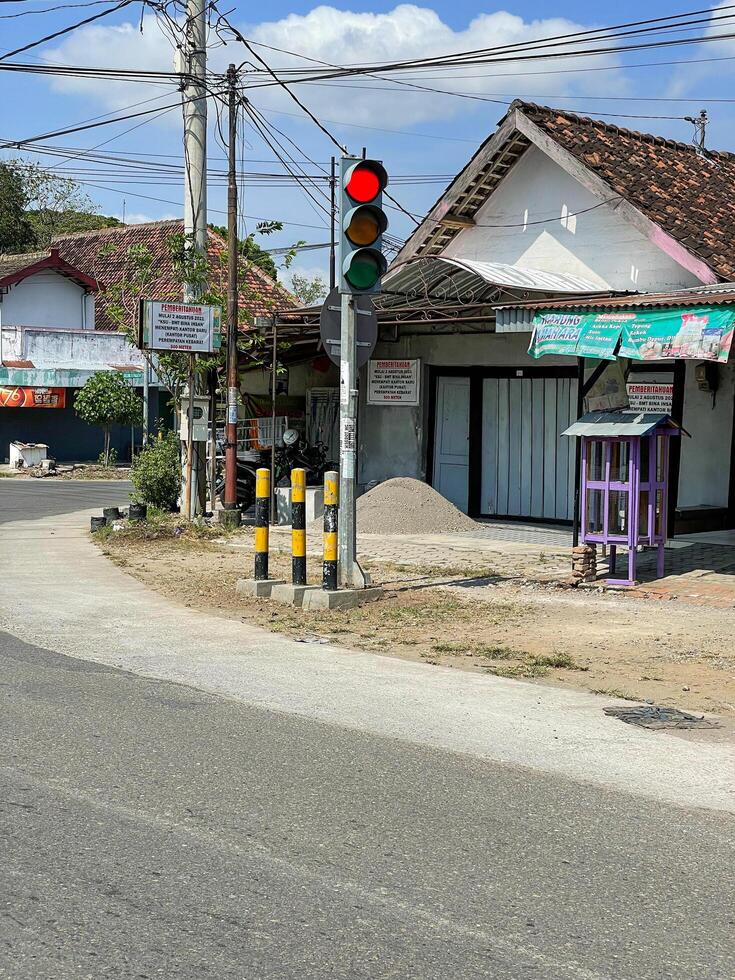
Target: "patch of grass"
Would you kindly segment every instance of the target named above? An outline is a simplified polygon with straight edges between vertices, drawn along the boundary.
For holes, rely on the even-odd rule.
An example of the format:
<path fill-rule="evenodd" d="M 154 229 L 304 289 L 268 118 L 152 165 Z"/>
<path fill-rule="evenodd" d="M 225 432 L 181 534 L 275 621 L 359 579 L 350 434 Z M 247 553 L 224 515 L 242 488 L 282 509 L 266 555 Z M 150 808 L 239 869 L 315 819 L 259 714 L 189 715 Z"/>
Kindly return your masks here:
<path fill-rule="evenodd" d="M 545 676 L 548 672 L 548 668 L 538 665 L 526 663 L 515 665 L 506 665 L 492 664 L 485 667 L 486 671 L 496 676 L 511 678 L 533 678 Z"/>
<path fill-rule="evenodd" d="M 383 563 L 382 567 L 385 570 L 420 578 L 451 578 L 474 579 L 491 578 L 496 575 L 495 570 L 489 567 L 483 566 L 476 567 L 458 566 L 411 565 L 401 564 Z"/>
<path fill-rule="evenodd" d="M 528 656 L 524 651 L 518 651 L 507 647 L 501 646 L 482 644 L 476 644 L 471 648 L 473 655 L 493 660 L 520 660 L 525 661 Z"/>
<path fill-rule="evenodd" d="M 643 699 L 629 692 L 616 688 L 599 688 L 595 689 L 592 689 L 591 693 L 629 701 L 639 702 Z"/>
<path fill-rule="evenodd" d="M 434 643 L 431 648 L 434 651 L 438 653 L 445 653 L 449 654 L 456 653 L 463 653 L 468 652 L 470 648 L 468 644 L 448 643 Z"/>
<path fill-rule="evenodd" d="M 531 657 L 529 662 L 538 666 L 543 666 L 553 668 L 558 668 L 579 671 L 588 671 L 589 668 L 578 663 L 567 653 L 562 653 L 554 652 L 549 655 L 540 655 Z"/>

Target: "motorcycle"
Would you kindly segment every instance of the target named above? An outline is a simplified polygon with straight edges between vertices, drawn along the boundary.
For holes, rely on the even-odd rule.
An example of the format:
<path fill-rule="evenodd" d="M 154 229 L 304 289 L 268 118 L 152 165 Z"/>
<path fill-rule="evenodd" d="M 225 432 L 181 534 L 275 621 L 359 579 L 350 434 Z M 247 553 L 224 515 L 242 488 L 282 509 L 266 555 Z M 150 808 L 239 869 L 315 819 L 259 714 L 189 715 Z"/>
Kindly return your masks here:
<path fill-rule="evenodd" d="M 337 468 L 336 464 L 327 458 L 325 445 L 319 442 L 312 446 L 302 440 L 296 430 L 289 429 L 284 432 L 282 439 L 283 446 L 276 449 L 275 464 L 275 485 L 281 487 L 290 485 L 291 469 L 298 467 L 304 468 L 307 474 L 306 479 L 307 485 L 320 485 L 323 481 L 324 473 Z M 264 467 L 270 469 L 271 457 L 270 450 L 255 450 L 239 455 L 237 459 L 237 506 L 244 514 L 255 502 L 255 482 L 257 469 Z M 221 501 L 223 499 L 225 484 L 224 444 L 218 439 L 218 461 L 216 481 L 216 491 Z"/>
<path fill-rule="evenodd" d="M 282 441 L 282 447 L 276 450 L 275 466 L 276 472 L 276 485 L 280 487 L 289 486 L 291 479 L 291 471 L 295 468 L 303 468 L 306 472 L 306 484 L 310 486 L 323 484 L 324 473 L 337 468 L 336 464 L 331 460 L 327 460 L 327 447 L 323 442 L 319 441 L 311 445 L 301 438 L 297 430 L 288 428 L 283 434 Z"/>

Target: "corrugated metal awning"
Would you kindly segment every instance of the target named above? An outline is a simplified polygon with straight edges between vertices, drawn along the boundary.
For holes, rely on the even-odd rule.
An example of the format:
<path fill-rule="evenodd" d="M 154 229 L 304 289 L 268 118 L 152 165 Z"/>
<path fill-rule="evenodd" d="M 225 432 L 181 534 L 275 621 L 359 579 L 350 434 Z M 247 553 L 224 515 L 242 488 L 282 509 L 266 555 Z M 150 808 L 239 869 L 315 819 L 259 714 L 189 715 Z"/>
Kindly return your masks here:
<path fill-rule="evenodd" d="M 419 256 L 391 268 L 383 279 L 383 292 L 379 300 L 379 309 L 424 302 L 427 306 L 438 303 L 489 304 L 499 301 L 507 291 L 521 291 L 523 300 L 531 293 L 539 297 L 562 294 L 578 296 L 599 295 L 602 291 L 599 285 L 581 277 L 508 264 L 442 256 Z"/>
<path fill-rule="evenodd" d="M 594 437 L 615 436 L 643 436 L 658 428 L 663 428 L 674 431 L 678 434 L 682 430 L 667 414 L 649 413 L 617 412 L 592 412 L 583 416 L 561 433 L 567 436 L 590 436 Z"/>

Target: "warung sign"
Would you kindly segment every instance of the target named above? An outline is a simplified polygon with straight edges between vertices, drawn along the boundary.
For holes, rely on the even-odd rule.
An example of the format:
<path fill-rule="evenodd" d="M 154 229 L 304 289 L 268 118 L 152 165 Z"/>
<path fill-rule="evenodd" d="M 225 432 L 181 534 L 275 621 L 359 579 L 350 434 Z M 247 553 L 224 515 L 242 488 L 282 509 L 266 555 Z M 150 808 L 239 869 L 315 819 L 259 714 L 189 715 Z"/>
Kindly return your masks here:
<path fill-rule="evenodd" d="M 142 349 L 162 351 L 180 351 L 192 353 L 212 353 L 221 347 L 221 307 L 195 304 L 186 304 L 168 301 L 141 300 L 138 346 Z"/>

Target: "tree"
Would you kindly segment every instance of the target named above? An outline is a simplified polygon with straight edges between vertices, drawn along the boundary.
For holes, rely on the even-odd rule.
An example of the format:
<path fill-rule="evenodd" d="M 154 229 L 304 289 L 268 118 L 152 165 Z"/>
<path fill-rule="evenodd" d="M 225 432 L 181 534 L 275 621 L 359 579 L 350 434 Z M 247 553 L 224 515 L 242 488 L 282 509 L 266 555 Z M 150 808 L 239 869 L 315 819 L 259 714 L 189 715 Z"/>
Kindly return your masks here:
<path fill-rule="evenodd" d="M 21 252 L 31 249 L 36 241 L 34 229 L 26 213 L 28 202 L 28 196 L 21 173 L 12 162 L 0 162 L 0 254 L 11 252 Z"/>
<path fill-rule="evenodd" d="M 0 164 L 0 254 L 49 248 L 55 236 L 81 231 L 90 230 L 121 224 L 116 218 L 97 214 L 91 201 L 74 180 L 54 175 L 36 164 L 22 160 L 10 160 Z"/>
<path fill-rule="evenodd" d="M 268 235 L 275 231 L 282 230 L 282 224 L 278 222 L 260 222 L 256 227 L 256 232 L 250 234 L 244 239 L 238 239 L 238 250 L 241 257 L 262 269 L 276 282 L 278 278 L 278 269 L 271 255 L 260 246 L 255 240 L 255 233 Z M 227 241 L 227 227 L 210 224 L 209 227 Z"/>
<path fill-rule="evenodd" d="M 291 274 L 291 280 L 290 287 L 291 291 L 302 304 L 307 307 L 315 305 L 325 299 L 328 292 L 327 286 L 324 280 L 318 275 L 311 278 L 300 274 L 295 271 Z"/>
<path fill-rule="evenodd" d="M 97 372 L 91 376 L 77 395 L 75 401 L 75 412 L 87 424 L 101 427 L 104 434 L 104 465 L 109 466 L 111 426 L 115 424 L 137 426 L 142 425 L 143 411 L 142 400 L 121 374 L 114 372 Z"/>

